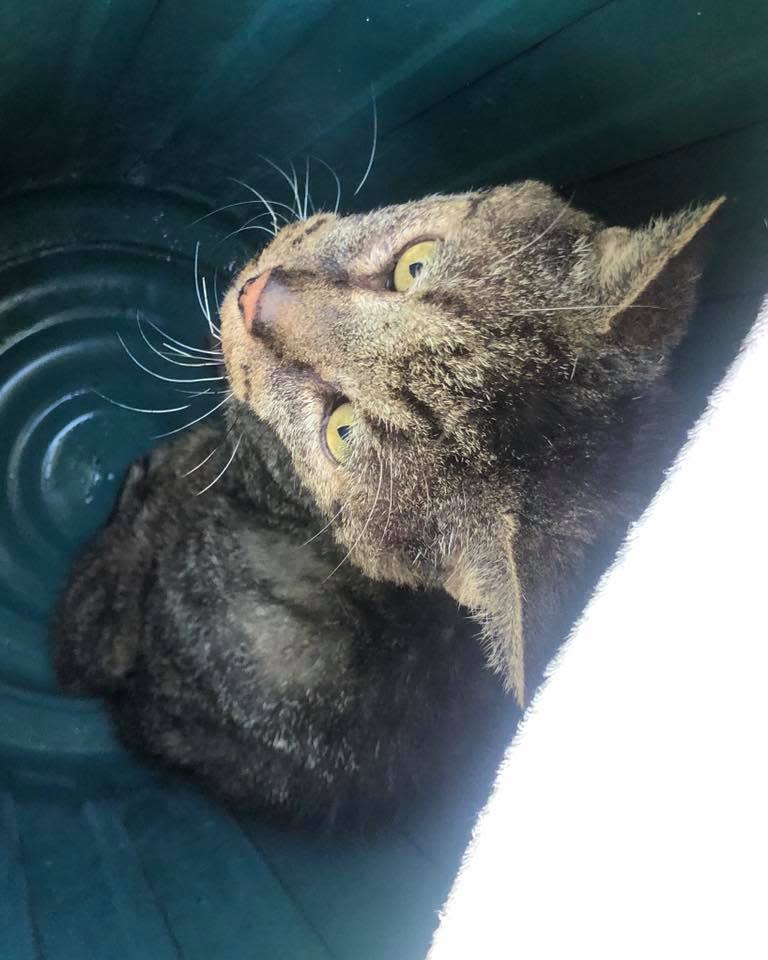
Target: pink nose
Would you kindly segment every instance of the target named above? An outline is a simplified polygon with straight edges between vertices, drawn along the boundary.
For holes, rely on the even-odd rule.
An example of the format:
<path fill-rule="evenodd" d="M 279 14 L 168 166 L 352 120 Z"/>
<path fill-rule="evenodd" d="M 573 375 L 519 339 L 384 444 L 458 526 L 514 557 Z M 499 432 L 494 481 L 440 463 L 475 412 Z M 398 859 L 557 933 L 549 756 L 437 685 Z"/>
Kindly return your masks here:
<path fill-rule="evenodd" d="M 285 333 L 291 327 L 296 294 L 292 291 L 286 281 L 287 274 L 279 266 L 267 270 L 246 282 L 241 289 L 238 300 L 239 307 L 246 330 L 253 336 L 272 343 L 279 327 L 283 327 Z"/>
<path fill-rule="evenodd" d="M 246 328 L 250 333 L 253 329 L 254 325 L 259 319 L 260 309 L 260 302 L 262 294 L 270 279 L 272 271 L 267 270 L 256 277 L 251 278 L 242 286 L 238 298 L 238 306 Z"/>

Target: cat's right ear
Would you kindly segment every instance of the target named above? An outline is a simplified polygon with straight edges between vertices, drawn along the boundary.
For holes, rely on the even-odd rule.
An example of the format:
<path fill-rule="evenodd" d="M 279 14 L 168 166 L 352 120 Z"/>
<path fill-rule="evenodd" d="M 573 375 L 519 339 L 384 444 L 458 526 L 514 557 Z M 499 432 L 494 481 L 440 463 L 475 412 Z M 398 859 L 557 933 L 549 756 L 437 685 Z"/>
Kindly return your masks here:
<path fill-rule="evenodd" d="M 721 197 L 710 204 L 682 211 L 670 217 L 656 219 L 642 229 L 611 227 L 598 232 L 591 242 L 591 262 L 587 271 L 597 304 L 604 304 L 596 320 L 597 332 L 615 334 L 630 344 L 665 351 L 677 345 L 685 332 L 688 317 L 694 305 L 696 280 L 700 274 L 704 257 L 702 232 L 726 199 Z"/>

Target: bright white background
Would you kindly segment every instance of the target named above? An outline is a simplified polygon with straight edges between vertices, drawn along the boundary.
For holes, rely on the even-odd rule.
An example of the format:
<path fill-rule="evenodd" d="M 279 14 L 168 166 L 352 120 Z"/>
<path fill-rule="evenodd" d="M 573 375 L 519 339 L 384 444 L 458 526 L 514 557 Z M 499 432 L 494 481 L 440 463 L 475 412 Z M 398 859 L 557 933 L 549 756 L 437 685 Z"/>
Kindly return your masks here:
<path fill-rule="evenodd" d="M 583 958 L 768 959 L 768 308 L 762 317 L 648 512 L 640 521 L 567 644 L 509 752 L 443 916 L 428 960 Z"/>

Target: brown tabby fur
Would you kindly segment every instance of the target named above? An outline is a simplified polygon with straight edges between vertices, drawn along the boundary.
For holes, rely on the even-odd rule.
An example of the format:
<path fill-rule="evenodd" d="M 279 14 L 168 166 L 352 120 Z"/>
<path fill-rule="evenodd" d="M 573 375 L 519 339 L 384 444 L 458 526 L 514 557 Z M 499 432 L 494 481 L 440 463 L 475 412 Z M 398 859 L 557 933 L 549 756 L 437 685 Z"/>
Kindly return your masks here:
<path fill-rule="evenodd" d="M 414 586 L 442 587 L 473 612 L 483 626 L 487 655 L 521 704 L 525 698 L 525 659 L 532 659 L 538 671 L 565 627 L 585 575 L 586 558 L 593 544 L 618 537 L 648 491 L 648 465 L 662 463 L 666 443 L 676 441 L 663 380 L 670 352 L 682 338 L 693 304 L 701 257 L 694 239 L 723 201 L 655 221 L 642 231 L 607 227 L 562 201 L 547 185 L 527 182 L 482 192 L 444 196 L 342 218 L 323 213 L 284 227 L 258 258 L 245 266 L 224 300 L 221 311 L 225 363 L 235 395 L 272 426 L 289 451 L 296 471 L 354 563 L 371 578 Z M 324 419 L 340 397 L 350 400 L 358 415 L 349 461 L 340 466 L 325 455 L 322 442 Z M 392 291 L 389 281 L 399 252 L 425 237 L 440 240 L 439 254 L 406 293 Z M 244 284 L 269 269 L 273 272 L 253 314 L 237 298 Z"/>
<path fill-rule="evenodd" d="M 57 669 L 66 689 L 106 695 L 123 739 L 195 775 L 236 805 L 331 823 L 370 821 L 418 797 L 430 797 L 453 780 L 480 784 L 467 762 L 492 772 L 514 711 L 483 661 L 475 629 L 450 597 L 469 608 L 483 627 L 487 658 L 523 703 L 621 537 L 656 485 L 666 458 L 680 440 L 681 425 L 663 375 L 692 309 L 701 253 L 694 239 L 720 202 L 633 230 L 605 227 L 535 182 L 481 192 L 425 200 L 350 217 L 322 214 L 284 227 L 266 249 L 240 273 L 221 306 L 222 348 L 234 399 L 227 407 L 228 433 L 198 429 L 132 466 L 112 520 L 79 561 L 56 616 Z M 440 241 L 437 255 L 406 294 L 391 289 L 394 264 L 402 249 L 426 237 Z M 331 460 L 324 445 L 325 418 L 341 398 L 353 403 L 358 418 L 344 465 Z"/>

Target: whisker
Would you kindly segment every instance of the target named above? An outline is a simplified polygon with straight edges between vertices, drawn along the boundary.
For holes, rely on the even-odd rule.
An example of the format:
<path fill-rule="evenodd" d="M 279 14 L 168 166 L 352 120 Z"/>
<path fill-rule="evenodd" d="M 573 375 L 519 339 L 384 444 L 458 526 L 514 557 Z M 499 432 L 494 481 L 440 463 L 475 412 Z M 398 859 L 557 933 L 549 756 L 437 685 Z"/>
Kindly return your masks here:
<path fill-rule="evenodd" d="M 212 487 L 225 473 L 233 461 L 240 445 L 243 435 L 241 434 L 236 443 L 230 457 L 221 471 L 206 487 L 196 493 L 195 496 L 200 496 Z"/>
<path fill-rule="evenodd" d="M 289 207 L 294 214 L 296 219 L 300 219 L 300 204 L 298 192 L 298 187 L 296 181 L 291 179 L 285 170 L 267 156 L 259 154 L 258 156 L 267 163 L 283 177 L 289 185 L 294 194 L 296 203 L 296 207 Z"/>
<path fill-rule="evenodd" d="M 217 281 L 218 277 L 218 265 L 214 268 L 213 285 L 213 289 L 215 306 L 217 314 L 217 316 L 220 309 L 221 303 L 219 297 Z M 219 326 L 220 329 L 220 323 Z"/>
<path fill-rule="evenodd" d="M 338 214 L 341 198 L 341 182 L 335 170 L 325 161 L 319 157 L 313 158 L 320 163 L 330 172 L 334 179 L 336 184 L 336 199 L 333 214 Z"/>
<path fill-rule="evenodd" d="M 353 196 L 358 194 L 364 185 L 369 175 L 373 165 L 377 145 L 378 131 L 378 124 L 376 100 L 371 90 L 372 95 L 373 111 L 373 136 L 369 162 L 362 179 L 355 190 Z"/>
<path fill-rule="evenodd" d="M 570 209 L 570 199 L 564 205 L 558 213 L 552 220 L 547 227 L 543 230 L 535 237 L 500 260 L 499 262 L 506 262 L 511 259 L 516 257 L 520 254 L 536 244 L 554 228 L 559 221 Z"/>
<path fill-rule="evenodd" d="M 188 226 L 190 228 L 217 214 L 230 209 L 241 206 L 258 204 L 259 200 L 248 200 L 246 201 L 239 201 L 227 204 L 207 213 L 206 214 L 191 222 Z"/>
<path fill-rule="evenodd" d="M 215 412 L 231 399 L 232 394 L 230 394 L 212 408 L 202 415 L 194 420 L 175 429 L 155 436 L 153 439 L 161 439 L 175 434 L 195 425 Z"/>
<path fill-rule="evenodd" d="M 220 341 L 221 339 L 219 326 L 212 320 L 211 316 L 207 289 L 206 278 L 202 276 L 202 284 L 204 300 L 207 313 L 208 325 L 211 333 L 214 338 Z"/>
<path fill-rule="evenodd" d="M 343 511 L 344 507 L 343 504 L 334 516 L 330 519 L 326 525 L 306 541 L 301 546 L 306 546 L 316 539 L 330 527 Z"/>
<path fill-rule="evenodd" d="M 305 219 L 302 215 L 301 211 L 302 211 L 301 201 L 299 197 L 298 175 L 292 160 L 290 160 L 289 163 L 292 174 L 292 181 L 291 179 L 292 186 L 296 200 L 298 211 L 297 219 Z"/>
<path fill-rule="evenodd" d="M 168 362 L 181 367 L 193 368 L 198 367 L 217 367 L 222 365 L 220 361 L 207 360 L 198 362 L 185 362 L 176 360 L 172 355 L 163 354 L 162 352 L 156 351 L 158 355 L 167 362 Z"/>
<path fill-rule="evenodd" d="M 252 220 L 247 221 L 245 225 L 243 225 L 229 233 L 216 244 L 216 248 L 225 242 L 225 241 L 238 234 L 250 230 L 260 230 L 268 234 L 272 238 L 274 238 L 276 234 L 271 230 L 261 225 L 250 226 L 256 218 Z"/>
<path fill-rule="evenodd" d="M 188 390 L 180 388 L 173 388 L 175 392 L 193 397 L 198 397 L 207 395 L 212 396 L 221 395 L 232 392 L 229 389 L 215 390 L 208 388 L 201 390 Z"/>
<path fill-rule="evenodd" d="M 593 309 L 642 309 L 666 311 L 672 308 L 659 305 L 639 304 L 631 304 L 627 306 L 623 304 L 573 304 L 575 305 L 531 308 L 520 309 L 512 307 L 509 312 L 516 315 L 531 313 L 552 312 Z"/>
<path fill-rule="evenodd" d="M 393 507 L 393 460 L 392 453 L 390 450 L 389 462 L 390 460 L 390 467 L 389 472 L 390 476 L 389 493 L 389 505 L 386 522 L 380 539 L 380 547 L 383 546 L 390 521 Z"/>
<path fill-rule="evenodd" d="M 200 244 L 198 240 L 195 245 L 194 262 L 194 268 L 195 288 L 198 302 L 202 313 L 210 327 L 210 314 L 208 310 L 207 312 L 200 292 L 199 271 L 199 252 Z"/>
<path fill-rule="evenodd" d="M 366 521 L 362 529 L 347 553 L 331 572 L 324 580 L 323 583 L 327 582 L 338 570 L 351 555 L 357 545 L 365 533 L 375 511 L 380 494 L 383 477 L 383 461 L 379 457 L 379 467 L 380 465 L 379 479 L 375 499 Z"/>
<path fill-rule="evenodd" d="M 193 360 L 199 360 L 204 358 L 190 353 L 175 347 L 164 341 L 161 345 L 174 356 L 177 357 L 181 356 Z M 211 362 L 216 364 L 221 363 L 221 354 L 219 360 L 212 360 Z"/>
<path fill-rule="evenodd" d="M 194 378 L 184 379 L 186 378 L 172 378 L 164 376 L 153 371 L 142 364 L 131 352 L 127 346 L 120 333 L 115 334 L 128 355 L 138 367 L 155 378 L 168 382 L 175 383 L 192 383 L 220 381 L 226 379 L 225 376 Z"/>
<path fill-rule="evenodd" d="M 202 466 L 211 459 L 211 458 L 219 448 L 220 444 L 217 444 L 206 457 L 195 466 L 190 469 L 182 474 L 181 475 L 182 477 L 186 477 L 190 475 Z"/>
<path fill-rule="evenodd" d="M 276 201 L 267 201 L 265 197 L 257 190 L 243 181 L 231 177 L 232 180 L 251 192 L 262 202 L 271 217 L 273 228 L 273 236 L 276 236 L 278 231 L 277 214 L 274 208 L 276 206 L 283 206 L 293 210 L 288 205 L 282 204 Z M 287 218 L 283 217 L 283 219 L 287 224 Z"/>
<path fill-rule="evenodd" d="M 149 324 L 154 330 L 173 343 L 179 346 L 198 353 L 214 355 L 218 356 L 222 355 L 222 350 L 208 350 L 196 347 L 174 338 L 151 320 L 144 316 L 144 322 Z M 163 345 L 169 346 L 167 343 Z"/>
<path fill-rule="evenodd" d="M 308 212 L 309 194 L 310 164 L 310 159 L 308 155 L 305 159 L 305 171 L 304 194 L 303 219 L 307 219 Z M 314 211 L 314 205 L 313 207 L 313 213 Z"/>
<path fill-rule="evenodd" d="M 220 366 L 219 362 L 212 360 L 200 360 L 200 358 L 190 358 L 196 361 L 190 363 L 177 360 L 165 354 L 156 348 L 147 337 L 143 329 L 139 312 L 137 311 L 136 321 L 139 332 L 142 338 L 151 351 L 153 352 L 166 362 L 183 367 Z"/>
<path fill-rule="evenodd" d="M 144 408 L 140 408 L 119 402 L 102 394 L 96 390 L 90 391 L 103 400 L 119 408 L 134 412 L 146 414 L 165 414 L 178 412 L 189 409 L 190 404 L 171 408 L 160 408 L 156 409 Z"/>

